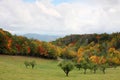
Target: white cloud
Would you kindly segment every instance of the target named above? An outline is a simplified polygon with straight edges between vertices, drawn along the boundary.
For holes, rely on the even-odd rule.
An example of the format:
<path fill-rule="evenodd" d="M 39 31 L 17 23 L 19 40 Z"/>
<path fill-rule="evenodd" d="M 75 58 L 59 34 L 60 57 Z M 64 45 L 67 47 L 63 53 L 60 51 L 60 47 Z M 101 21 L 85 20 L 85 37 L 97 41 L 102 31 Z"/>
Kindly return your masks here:
<path fill-rule="evenodd" d="M 36 4 L 39 9 L 45 14 L 55 17 L 61 17 L 61 16 L 55 9 L 50 7 L 50 8 L 45 6 L 42 2 L 37 1 Z"/>
<path fill-rule="evenodd" d="M 22 0 L 0 0 L 0 27 L 3 27 L 1 28 L 6 29 L 13 32 L 14 33 L 33 33 L 52 34 L 65 34 L 91 33 L 97 33 L 108 32 L 108 33 L 112 32 L 116 32 L 116 31 L 120 32 L 120 0 L 82 0 L 84 1 L 78 0 L 73 0 L 73 2 L 64 2 L 57 5 L 53 5 L 52 0 L 36 0 L 36 2 L 25 2 Z"/>

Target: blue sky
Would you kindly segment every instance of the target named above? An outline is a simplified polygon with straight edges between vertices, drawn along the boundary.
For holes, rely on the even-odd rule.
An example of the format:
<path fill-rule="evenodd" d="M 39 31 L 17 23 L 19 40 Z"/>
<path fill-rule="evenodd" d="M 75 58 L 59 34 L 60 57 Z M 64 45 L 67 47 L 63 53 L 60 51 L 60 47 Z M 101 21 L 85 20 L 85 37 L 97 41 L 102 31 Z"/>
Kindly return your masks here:
<path fill-rule="evenodd" d="M 82 34 L 101 33 L 105 33 L 103 32 L 109 33 L 116 32 L 120 32 L 120 0 L 0 0 L 0 28 L 2 28 L 9 31 L 14 34 L 22 34 L 31 33 L 46 34 L 53 35 L 51 34 L 57 35 L 61 35 L 78 34 Z"/>

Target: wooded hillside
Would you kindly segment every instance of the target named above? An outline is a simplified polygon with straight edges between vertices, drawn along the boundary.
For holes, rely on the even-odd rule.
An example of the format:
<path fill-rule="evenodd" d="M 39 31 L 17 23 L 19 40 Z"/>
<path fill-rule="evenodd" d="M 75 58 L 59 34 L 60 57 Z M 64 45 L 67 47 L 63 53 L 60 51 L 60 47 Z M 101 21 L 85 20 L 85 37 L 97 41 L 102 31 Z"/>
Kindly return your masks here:
<path fill-rule="evenodd" d="M 85 46 L 86 46 L 92 42 L 94 42 L 96 44 L 106 44 L 109 48 L 112 47 L 117 48 L 115 49 L 120 49 L 120 32 L 116 32 L 118 33 L 106 34 L 108 33 L 98 34 L 89 34 L 77 35 L 73 35 L 67 36 L 63 38 L 60 38 L 55 41 L 51 42 L 54 44 L 58 46 L 62 46 L 63 47 L 67 46 L 70 47 L 74 47 L 76 51 L 80 48 L 78 47 Z"/>

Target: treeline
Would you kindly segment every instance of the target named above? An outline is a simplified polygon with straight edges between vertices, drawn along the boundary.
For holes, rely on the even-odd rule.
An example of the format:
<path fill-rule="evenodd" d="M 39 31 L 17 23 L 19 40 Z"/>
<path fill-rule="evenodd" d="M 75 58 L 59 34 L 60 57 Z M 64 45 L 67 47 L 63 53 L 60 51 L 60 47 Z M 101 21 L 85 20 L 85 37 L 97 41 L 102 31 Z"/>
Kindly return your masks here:
<path fill-rule="evenodd" d="M 13 35 L 7 31 L 6 31 L 2 29 L 0 29 L 0 54 L 14 55 L 18 55 L 31 56 L 41 57 L 45 58 L 56 59 L 58 57 L 64 57 L 64 55 L 70 57 L 70 58 L 74 56 L 74 51 L 66 49 L 66 48 L 63 49 L 59 47 L 54 45 L 50 42 L 44 42 L 37 40 L 33 39 L 29 39 L 25 37 L 21 36 Z"/>

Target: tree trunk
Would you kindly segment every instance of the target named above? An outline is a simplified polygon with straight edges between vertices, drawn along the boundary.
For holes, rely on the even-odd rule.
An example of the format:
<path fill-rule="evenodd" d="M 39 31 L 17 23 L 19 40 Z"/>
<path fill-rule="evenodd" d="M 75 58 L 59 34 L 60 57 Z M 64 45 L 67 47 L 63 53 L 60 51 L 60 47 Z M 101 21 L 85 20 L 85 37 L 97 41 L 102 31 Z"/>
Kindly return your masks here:
<path fill-rule="evenodd" d="M 68 73 L 69 73 L 67 70 L 66 75 L 68 78 Z"/>
<path fill-rule="evenodd" d="M 103 70 L 104 75 L 105 74 L 105 70 Z"/>
<path fill-rule="evenodd" d="M 86 69 L 84 69 L 84 74 L 86 74 Z"/>
<path fill-rule="evenodd" d="M 95 75 L 96 71 L 94 68 L 94 73 Z"/>

